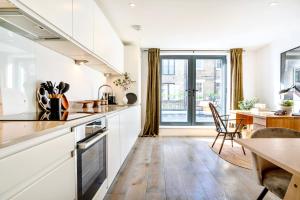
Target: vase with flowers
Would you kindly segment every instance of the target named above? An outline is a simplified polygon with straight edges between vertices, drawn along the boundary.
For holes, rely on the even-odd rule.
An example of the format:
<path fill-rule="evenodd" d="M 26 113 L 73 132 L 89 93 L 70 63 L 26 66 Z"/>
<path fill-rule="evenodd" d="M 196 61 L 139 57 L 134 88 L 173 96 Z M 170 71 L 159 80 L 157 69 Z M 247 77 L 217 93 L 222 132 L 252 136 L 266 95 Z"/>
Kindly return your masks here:
<path fill-rule="evenodd" d="M 117 79 L 113 82 L 117 87 L 121 87 L 123 89 L 124 95 L 123 99 L 122 99 L 124 104 L 127 104 L 128 100 L 126 96 L 128 90 L 132 85 L 135 81 L 133 81 L 129 74 L 129 73 L 126 72 L 124 73 Z"/>

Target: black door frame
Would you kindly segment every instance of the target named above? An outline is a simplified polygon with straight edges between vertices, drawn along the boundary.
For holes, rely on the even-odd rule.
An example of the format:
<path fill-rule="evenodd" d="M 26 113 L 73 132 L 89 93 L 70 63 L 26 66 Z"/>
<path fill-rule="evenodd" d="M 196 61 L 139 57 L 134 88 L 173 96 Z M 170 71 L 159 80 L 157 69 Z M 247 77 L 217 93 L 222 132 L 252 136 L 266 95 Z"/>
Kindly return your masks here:
<path fill-rule="evenodd" d="M 221 59 L 222 61 L 222 70 L 224 70 L 224 75 L 223 79 L 225 84 L 225 87 L 223 87 L 224 91 L 223 91 L 225 96 L 224 101 L 225 109 L 224 107 L 225 112 L 227 108 L 227 59 L 226 55 L 161 55 L 160 58 L 160 66 L 162 66 L 162 60 L 165 59 L 184 59 L 188 60 L 187 79 L 187 86 L 188 86 L 187 90 L 192 91 L 196 89 L 196 59 Z M 162 104 L 160 102 L 160 125 L 165 126 L 208 126 L 213 125 L 213 123 L 197 122 L 196 121 L 196 102 L 195 93 L 193 92 L 189 92 L 188 97 L 188 101 L 187 110 L 188 118 L 187 122 L 162 122 L 161 117 L 162 108 Z M 160 86 L 161 88 L 162 78 L 162 69 L 160 69 Z M 184 91 L 187 92 L 189 91 Z"/>

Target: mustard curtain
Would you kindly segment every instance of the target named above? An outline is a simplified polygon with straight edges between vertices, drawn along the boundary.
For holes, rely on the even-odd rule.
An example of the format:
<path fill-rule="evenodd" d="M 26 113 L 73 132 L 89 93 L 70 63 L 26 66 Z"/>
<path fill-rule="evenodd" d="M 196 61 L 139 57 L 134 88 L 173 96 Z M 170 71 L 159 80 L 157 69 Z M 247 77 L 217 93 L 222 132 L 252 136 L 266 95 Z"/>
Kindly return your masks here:
<path fill-rule="evenodd" d="M 153 137 L 158 135 L 159 133 L 160 111 L 160 49 L 153 48 L 148 50 L 148 76 L 147 95 L 146 112 L 146 116 L 143 134 L 142 136 L 148 136 Z"/>
<path fill-rule="evenodd" d="M 243 49 L 241 48 L 235 48 L 237 49 L 232 49 L 230 50 L 231 66 L 231 89 L 230 87 L 231 95 L 231 109 L 238 109 L 238 105 L 239 101 L 243 100 L 243 63 L 242 59 Z"/>

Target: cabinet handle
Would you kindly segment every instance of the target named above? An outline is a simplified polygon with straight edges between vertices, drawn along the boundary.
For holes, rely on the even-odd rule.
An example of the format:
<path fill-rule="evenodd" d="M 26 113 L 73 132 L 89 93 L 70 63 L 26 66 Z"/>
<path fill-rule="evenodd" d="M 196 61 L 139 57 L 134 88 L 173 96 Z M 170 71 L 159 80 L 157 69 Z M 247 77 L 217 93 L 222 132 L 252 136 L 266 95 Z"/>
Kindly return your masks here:
<path fill-rule="evenodd" d="M 73 149 L 71 152 L 71 157 L 74 157 L 75 155 L 75 151 Z"/>

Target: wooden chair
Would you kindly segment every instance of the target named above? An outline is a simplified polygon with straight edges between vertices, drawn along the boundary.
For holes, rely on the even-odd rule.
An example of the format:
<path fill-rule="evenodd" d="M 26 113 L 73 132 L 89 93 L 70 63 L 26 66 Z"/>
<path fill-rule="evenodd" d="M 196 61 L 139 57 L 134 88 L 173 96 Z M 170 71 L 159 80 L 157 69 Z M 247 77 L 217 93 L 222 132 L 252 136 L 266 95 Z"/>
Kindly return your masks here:
<path fill-rule="evenodd" d="M 211 110 L 214 121 L 216 128 L 216 130 L 218 133 L 212 145 L 212 149 L 213 148 L 219 136 L 223 136 L 223 140 L 222 141 L 221 146 L 218 153 L 220 154 L 222 150 L 225 140 L 231 140 L 232 148 L 233 146 L 233 141 L 236 136 L 238 136 L 240 139 L 242 135 L 241 136 L 242 122 L 244 120 L 240 119 L 229 119 L 229 115 L 219 115 L 219 114 L 215 106 L 211 103 L 209 103 L 210 110 Z M 238 122 L 235 127 L 236 128 L 230 128 L 229 126 L 229 122 L 232 121 Z M 244 154 L 245 156 L 246 154 L 244 149 L 242 146 L 242 150 Z"/>
<path fill-rule="evenodd" d="M 261 159 L 254 153 L 252 153 L 253 167 L 257 181 L 261 185 L 265 187 L 257 199 L 258 200 L 262 200 L 265 196 L 268 191 L 270 191 L 280 198 L 283 199 L 287 190 L 289 184 L 292 177 L 292 174 L 267 161 Z M 300 138 L 300 132 L 295 131 L 290 129 L 282 128 L 266 128 L 255 131 L 250 138 Z"/>

